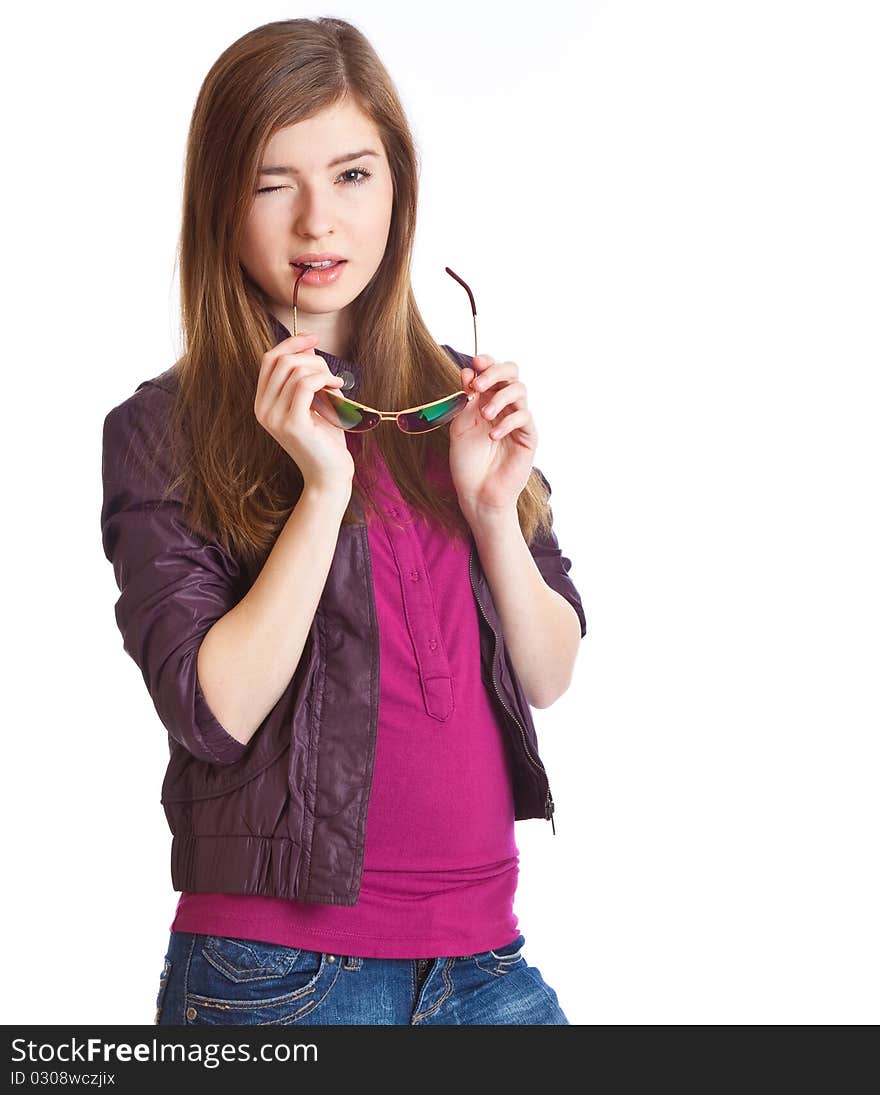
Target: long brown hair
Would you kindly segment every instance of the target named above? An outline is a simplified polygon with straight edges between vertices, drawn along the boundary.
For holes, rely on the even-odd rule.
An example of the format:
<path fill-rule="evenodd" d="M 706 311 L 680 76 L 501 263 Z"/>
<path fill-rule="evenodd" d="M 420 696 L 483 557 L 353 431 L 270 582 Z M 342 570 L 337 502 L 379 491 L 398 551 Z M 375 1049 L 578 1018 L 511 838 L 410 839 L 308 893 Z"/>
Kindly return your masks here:
<path fill-rule="evenodd" d="M 302 491 L 303 479 L 296 464 L 258 422 L 253 410 L 261 356 L 277 342 L 270 327 L 267 297 L 239 265 L 239 246 L 266 144 L 277 130 L 311 117 L 345 98 L 357 104 L 379 129 L 393 178 L 393 210 L 384 258 L 370 283 L 351 305 L 350 359 L 360 364 L 362 378 L 356 399 L 374 407 L 409 407 L 460 389 L 460 368 L 432 338 L 418 310 L 409 280 L 417 213 L 418 163 L 412 134 L 390 76 L 365 36 L 351 24 L 335 17 L 272 22 L 252 30 L 228 47 L 211 67 L 198 94 L 188 134 L 179 255 L 183 355 L 170 372 L 178 378 L 167 427 L 178 475 L 168 490 L 183 489 L 184 513 L 191 525 L 252 568 L 263 562 Z M 469 534 L 453 490 L 444 494 L 426 478 L 426 467 L 436 459 L 448 468 L 448 426 L 415 438 L 385 424 L 361 436 L 363 459 L 370 462 L 376 445 L 407 503 L 455 534 Z M 547 488 L 534 468 L 516 504 L 525 541 L 550 524 Z M 358 523 L 371 502 L 355 480 L 344 523 Z"/>

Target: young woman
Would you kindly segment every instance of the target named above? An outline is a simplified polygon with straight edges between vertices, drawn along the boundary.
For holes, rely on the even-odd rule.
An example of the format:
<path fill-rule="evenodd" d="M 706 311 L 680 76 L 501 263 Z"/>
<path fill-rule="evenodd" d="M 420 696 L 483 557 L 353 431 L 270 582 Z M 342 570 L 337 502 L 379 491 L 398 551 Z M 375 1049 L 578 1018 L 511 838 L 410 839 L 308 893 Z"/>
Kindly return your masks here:
<path fill-rule="evenodd" d="M 155 1021 L 169 1024 L 565 1024 L 558 997 L 526 957 L 513 906 L 517 875 L 516 818 L 553 819 L 553 802 L 529 707 L 546 707 L 567 689 L 585 624 L 581 600 L 552 529 L 548 482 L 532 464 L 538 437 L 516 364 L 437 345 L 421 319 L 409 282 L 418 193 L 414 143 L 392 81 L 365 37 L 346 21 L 286 20 L 257 28 L 229 47 L 208 73 L 193 113 L 186 160 L 180 271 L 186 354 L 108 413 L 104 425 L 102 535 L 120 587 L 117 622 L 169 735 L 170 758 L 161 797 L 172 834 L 172 886 L 181 892 L 160 979 Z M 453 272 L 475 318 L 472 290 Z"/>

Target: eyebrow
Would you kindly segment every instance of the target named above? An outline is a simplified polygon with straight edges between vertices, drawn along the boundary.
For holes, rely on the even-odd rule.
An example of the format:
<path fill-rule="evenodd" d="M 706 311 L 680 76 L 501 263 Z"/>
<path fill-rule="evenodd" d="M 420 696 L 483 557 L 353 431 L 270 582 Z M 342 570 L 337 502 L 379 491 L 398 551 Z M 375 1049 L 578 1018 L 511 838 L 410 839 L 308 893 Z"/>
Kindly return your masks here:
<path fill-rule="evenodd" d="M 346 153 L 330 161 L 327 165 L 328 168 L 336 166 L 364 156 L 373 156 L 378 157 L 380 153 L 368 148 L 356 152 Z M 288 176 L 300 174 L 295 168 L 288 166 L 268 166 L 260 168 L 260 175 L 281 175 Z"/>

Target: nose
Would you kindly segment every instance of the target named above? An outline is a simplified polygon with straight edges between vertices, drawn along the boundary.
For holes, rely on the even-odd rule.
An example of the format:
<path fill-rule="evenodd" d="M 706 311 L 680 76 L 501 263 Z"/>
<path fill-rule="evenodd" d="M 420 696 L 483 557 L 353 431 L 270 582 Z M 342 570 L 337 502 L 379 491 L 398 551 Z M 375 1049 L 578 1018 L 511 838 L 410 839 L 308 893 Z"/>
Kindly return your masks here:
<path fill-rule="evenodd" d="M 331 218 L 329 212 L 330 199 L 313 188 L 312 190 L 304 190 L 297 207 L 296 226 L 298 233 L 304 238 L 319 240 L 331 232 Z"/>

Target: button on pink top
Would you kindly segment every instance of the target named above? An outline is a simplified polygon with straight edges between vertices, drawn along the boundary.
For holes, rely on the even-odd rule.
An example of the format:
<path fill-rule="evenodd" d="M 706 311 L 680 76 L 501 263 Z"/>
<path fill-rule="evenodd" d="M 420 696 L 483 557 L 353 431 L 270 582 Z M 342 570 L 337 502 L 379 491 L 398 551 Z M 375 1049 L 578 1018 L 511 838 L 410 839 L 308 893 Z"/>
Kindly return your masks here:
<path fill-rule="evenodd" d="M 368 534 L 380 638 L 380 700 L 376 754 L 367 820 L 362 887 L 355 906 L 335 906 L 253 895 L 181 893 L 171 930 L 253 939 L 343 955 L 410 958 L 472 954 L 509 943 L 519 934 L 513 903 L 518 873 L 511 771 L 505 743 L 506 730 L 481 677 L 478 612 L 468 576 L 469 541 L 455 539 L 408 508 L 380 458 L 378 481 L 380 520 L 368 509 Z M 359 474 L 361 437 L 345 434 Z M 448 469 L 434 469 L 432 481 L 451 485 Z"/>

